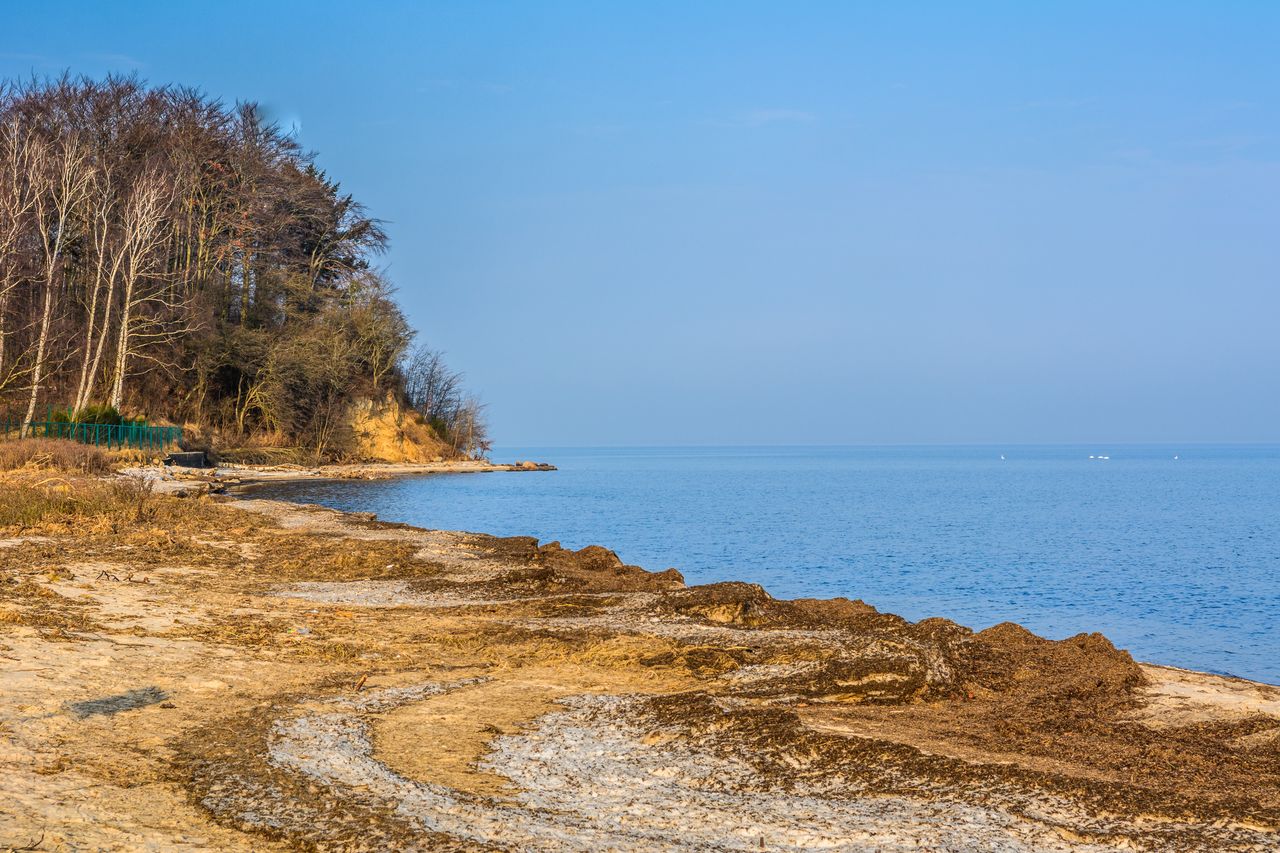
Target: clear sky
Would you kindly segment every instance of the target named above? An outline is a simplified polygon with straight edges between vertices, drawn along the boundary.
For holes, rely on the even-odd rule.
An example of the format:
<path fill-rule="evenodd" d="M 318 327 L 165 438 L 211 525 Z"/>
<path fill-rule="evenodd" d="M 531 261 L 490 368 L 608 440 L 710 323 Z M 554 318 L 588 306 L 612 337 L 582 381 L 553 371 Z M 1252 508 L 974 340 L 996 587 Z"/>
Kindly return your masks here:
<path fill-rule="evenodd" d="M 537 3 L 167 2 L 12 3 L 0 28 L 0 75 L 137 72 L 150 81 L 191 83 L 224 100 L 259 100 L 321 155 L 318 162 L 385 220 L 394 245 L 385 262 L 423 339 L 445 350 L 487 401 L 500 444 L 824 443 L 1280 440 L 1280 2 L 983 3 L 727 2 Z"/>

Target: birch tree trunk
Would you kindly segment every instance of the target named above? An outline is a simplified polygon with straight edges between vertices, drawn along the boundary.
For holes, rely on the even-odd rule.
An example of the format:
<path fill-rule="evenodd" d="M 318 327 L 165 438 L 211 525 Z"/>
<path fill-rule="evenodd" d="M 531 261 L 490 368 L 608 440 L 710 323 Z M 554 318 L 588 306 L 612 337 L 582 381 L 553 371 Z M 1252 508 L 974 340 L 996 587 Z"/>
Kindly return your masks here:
<path fill-rule="evenodd" d="M 11 121 L 0 132 L 0 390 L 14 378 L 17 369 L 10 369 L 7 349 L 8 329 L 7 323 L 10 297 L 21 280 L 16 248 L 24 228 L 29 225 L 29 217 L 34 205 L 29 176 L 33 167 L 33 147 L 17 121 Z"/>
<path fill-rule="evenodd" d="M 125 309 L 121 314 L 119 341 L 114 368 L 113 384 L 109 404 L 119 411 L 123 403 L 123 390 L 128 358 L 130 333 L 130 318 L 129 301 L 132 297 L 133 283 L 128 281 L 125 292 Z"/>
<path fill-rule="evenodd" d="M 143 292 L 146 281 L 155 275 L 158 251 L 166 242 L 164 230 L 165 208 L 169 192 L 164 178 L 159 173 L 149 172 L 138 177 L 126 204 L 124 219 L 125 260 L 120 327 L 115 358 L 110 404 L 118 410 L 122 405 L 129 360 L 133 352 L 137 312 L 142 305 L 159 297 Z"/>
<path fill-rule="evenodd" d="M 45 370 L 54 301 L 55 283 L 66 243 L 66 233 L 73 208 L 80 202 L 86 191 L 91 175 L 83 149 L 74 137 L 63 139 L 57 150 L 51 151 L 43 147 L 39 154 L 35 175 L 38 181 L 35 197 L 38 230 L 45 258 L 42 285 L 44 289 L 40 325 L 26 415 L 20 430 L 20 437 L 26 437 L 30 431 L 30 423 L 34 418 Z"/>
<path fill-rule="evenodd" d="M 114 304 L 115 281 L 118 274 L 118 261 L 109 274 L 105 299 L 104 314 L 100 333 L 98 336 L 92 359 L 84 376 L 81 391 L 76 402 L 76 409 L 82 409 L 91 402 L 96 385 L 102 357 L 109 334 L 112 311 Z"/>
<path fill-rule="evenodd" d="M 87 316 L 80 373 L 73 405 L 74 411 L 84 409 L 91 387 L 90 369 L 97 319 L 99 299 L 103 288 L 103 279 L 108 265 L 112 212 L 115 207 L 109 173 L 103 172 L 103 180 L 93 183 L 99 197 L 94 207 L 93 240 L 95 255 L 95 270 Z M 104 310 L 106 314 L 101 332 L 104 337 L 107 333 L 107 324 L 109 320 L 110 306 L 109 301 Z"/>

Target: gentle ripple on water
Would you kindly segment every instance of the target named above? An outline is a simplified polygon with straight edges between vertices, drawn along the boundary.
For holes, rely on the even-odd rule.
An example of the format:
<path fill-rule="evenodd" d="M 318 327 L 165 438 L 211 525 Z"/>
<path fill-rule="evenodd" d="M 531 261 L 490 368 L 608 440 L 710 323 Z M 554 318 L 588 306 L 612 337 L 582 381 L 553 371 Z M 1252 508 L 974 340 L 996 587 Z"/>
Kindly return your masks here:
<path fill-rule="evenodd" d="M 615 549 L 623 559 L 655 570 L 676 565 L 690 581 L 745 580 L 761 583 L 777 596 L 856 597 L 911 619 L 941 615 L 978 628 L 1010 619 L 1052 638 L 1096 629 L 1144 660 L 1280 682 L 1280 446 L 1048 447 L 644 448 L 502 448 L 494 458 L 533 458 L 558 464 L 556 473 L 427 476 L 383 481 L 303 482 L 266 486 L 258 494 L 376 513 L 384 519 L 431 527 L 558 539 L 569 548 L 598 543 Z"/>

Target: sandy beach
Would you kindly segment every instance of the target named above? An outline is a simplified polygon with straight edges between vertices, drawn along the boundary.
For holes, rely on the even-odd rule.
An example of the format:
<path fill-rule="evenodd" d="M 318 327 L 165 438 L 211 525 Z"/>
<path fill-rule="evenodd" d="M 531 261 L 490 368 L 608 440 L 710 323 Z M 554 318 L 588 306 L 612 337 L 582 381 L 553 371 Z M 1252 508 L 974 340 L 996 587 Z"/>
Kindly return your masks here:
<path fill-rule="evenodd" d="M 1280 358 L 1279 3 L 261 3 L 9 3 L 0 47 L 0 851 L 368 851 L 918 853 L 1280 852 L 1280 398 L 1273 392 Z"/>
<path fill-rule="evenodd" d="M 511 472 L 516 473 L 554 471 L 556 467 L 548 463 L 524 460 L 506 463 L 497 463 L 481 460 L 447 460 L 438 462 L 412 463 L 367 462 L 310 466 L 292 465 L 257 466 L 221 464 L 203 468 L 155 464 L 122 469 L 124 475 L 147 483 L 152 490 L 163 494 L 247 493 L 253 486 L 274 483 L 319 480 L 375 480 L 435 474 Z"/>
<path fill-rule="evenodd" d="M 857 601 L 779 601 L 747 583 L 686 587 L 678 573 L 626 566 L 602 546 L 571 553 L 552 543 L 419 529 L 275 501 L 150 494 L 129 505 L 64 517 L 55 513 L 0 540 L 0 802 L 0 849 L 959 850 L 1276 849 L 1280 819 L 1280 687 L 1137 663 L 1097 634 L 1050 643 L 1008 623 L 977 633 L 939 618 L 912 624 Z"/>

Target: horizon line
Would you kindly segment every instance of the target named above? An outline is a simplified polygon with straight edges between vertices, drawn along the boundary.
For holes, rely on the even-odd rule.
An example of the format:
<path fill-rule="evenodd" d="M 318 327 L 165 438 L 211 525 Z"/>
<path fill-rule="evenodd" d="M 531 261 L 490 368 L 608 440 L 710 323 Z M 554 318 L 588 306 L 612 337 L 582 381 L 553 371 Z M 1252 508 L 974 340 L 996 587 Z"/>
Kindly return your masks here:
<path fill-rule="evenodd" d="M 1280 439 L 1265 440 L 1202 440 L 1178 442 L 1174 441 L 1076 441 L 1042 442 L 868 442 L 846 443 L 758 443 L 748 442 L 710 443 L 706 442 L 638 444 L 632 443 L 604 444 L 550 444 L 535 442 L 495 442 L 493 447 L 533 447 L 555 449 L 652 449 L 707 448 L 858 448 L 911 447 L 980 447 L 984 448 L 1075 447 L 1095 446 L 1118 447 L 1280 447 Z"/>

